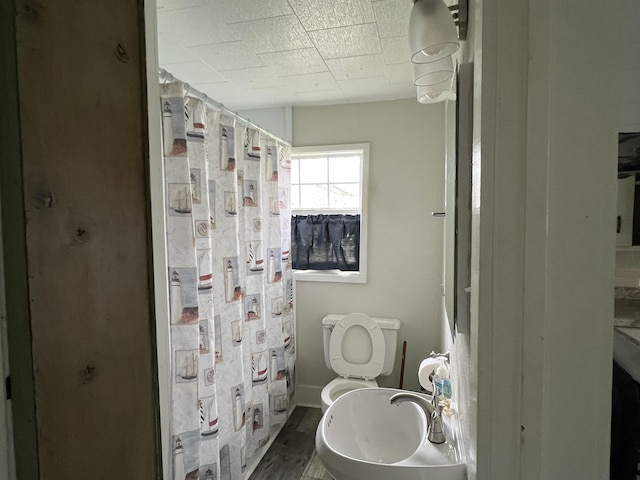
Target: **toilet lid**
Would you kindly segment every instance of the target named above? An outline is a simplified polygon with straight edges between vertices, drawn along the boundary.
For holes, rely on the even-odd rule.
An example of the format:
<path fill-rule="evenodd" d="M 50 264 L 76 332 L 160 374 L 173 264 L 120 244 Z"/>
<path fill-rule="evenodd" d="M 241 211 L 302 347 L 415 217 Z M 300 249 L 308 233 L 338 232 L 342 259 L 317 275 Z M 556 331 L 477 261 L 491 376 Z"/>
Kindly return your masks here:
<path fill-rule="evenodd" d="M 384 336 L 381 329 L 376 322 L 364 314 L 355 313 L 346 316 L 337 322 L 331 334 L 329 348 L 331 368 L 341 376 L 371 379 L 375 378 L 382 372 L 385 355 L 385 345 Z M 367 339 L 370 343 L 371 355 L 369 360 L 359 361 L 354 353 L 364 341 L 366 349 Z"/>

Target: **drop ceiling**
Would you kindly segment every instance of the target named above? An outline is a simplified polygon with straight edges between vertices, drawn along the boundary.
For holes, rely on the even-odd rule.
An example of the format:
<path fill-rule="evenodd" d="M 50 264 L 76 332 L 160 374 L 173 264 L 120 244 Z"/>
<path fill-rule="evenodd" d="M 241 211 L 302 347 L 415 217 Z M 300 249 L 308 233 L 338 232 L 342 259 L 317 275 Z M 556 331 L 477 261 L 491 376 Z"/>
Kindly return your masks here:
<path fill-rule="evenodd" d="M 233 109 L 259 108 L 304 105 L 339 104 L 415 97 L 408 51 L 407 29 L 412 0 L 158 0 L 158 38 L 160 67 L 201 92 Z"/>

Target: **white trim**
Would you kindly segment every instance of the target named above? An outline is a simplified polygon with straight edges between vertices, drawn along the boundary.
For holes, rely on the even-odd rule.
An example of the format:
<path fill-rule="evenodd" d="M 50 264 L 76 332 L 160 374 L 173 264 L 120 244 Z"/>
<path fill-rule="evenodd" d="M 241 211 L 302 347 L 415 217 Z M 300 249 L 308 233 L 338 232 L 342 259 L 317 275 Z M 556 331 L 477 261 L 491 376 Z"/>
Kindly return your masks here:
<path fill-rule="evenodd" d="M 361 271 L 357 272 L 349 272 L 337 270 L 307 270 L 293 271 L 293 275 L 296 281 L 318 281 L 325 282 L 348 283 L 366 283 L 366 272 L 362 272 L 362 257 L 360 263 L 361 267 Z"/>
<path fill-rule="evenodd" d="M 308 154 L 318 155 L 324 153 L 337 154 L 335 153 L 362 151 L 361 185 L 360 234 L 360 270 L 356 272 L 345 272 L 337 270 L 326 271 L 308 270 L 293 271 L 293 276 L 296 281 L 312 281 L 346 283 L 367 283 L 368 239 L 368 212 L 369 158 L 370 148 L 368 143 L 358 143 L 356 144 L 346 144 L 315 146 L 292 147 L 291 154 L 301 155 Z M 300 209 L 292 209 L 292 214 L 310 214 L 310 210 Z M 359 212 L 349 209 L 345 209 L 338 212 L 348 214 Z M 328 209 L 325 213 L 332 213 Z"/>
<path fill-rule="evenodd" d="M 14 449 L 13 446 L 13 435 L 11 405 L 11 400 L 6 400 L 5 378 L 9 376 L 8 345 L 7 326 L 6 303 L 4 286 L 0 290 L 0 480 L 16 480 Z M 2 234 L 2 225 L 0 222 L 0 285 L 5 285 L 4 278 L 4 272 Z"/>
<path fill-rule="evenodd" d="M 352 144 L 344 144 L 308 146 L 292 146 L 292 154 L 302 155 L 306 154 L 315 155 L 320 155 L 324 153 L 332 154 L 352 152 L 358 150 L 362 150 L 364 154 L 369 155 L 369 143 L 356 143 Z"/>
<path fill-rule="evenodd" d="M 156 337 L 156 346 L 158 377 L 158 394 L 160 414 L 160 433 L 163 478 L 171 478 L 170 445 L 171 370 L 169 328 L 168 267 L 166 240 L 166 230 L 164 210 L 164 184 L 161 124 L 160 95 L 158 74 L 159 68 L 157 37 L 157 0 L 149 0 L 144 3 L 147 82 L 149 161 L 152 239 Z"/>

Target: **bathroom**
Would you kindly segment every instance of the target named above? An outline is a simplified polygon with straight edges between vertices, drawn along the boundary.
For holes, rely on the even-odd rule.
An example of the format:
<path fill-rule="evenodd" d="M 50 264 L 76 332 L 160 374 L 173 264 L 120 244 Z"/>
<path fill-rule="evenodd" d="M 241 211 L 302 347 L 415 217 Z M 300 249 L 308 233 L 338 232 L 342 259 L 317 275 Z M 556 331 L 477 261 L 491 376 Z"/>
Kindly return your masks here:
<path fill-rule="evenodd" d="M 427 158 L 444 158 L 444 140 L 435 146 L 427 140 L 444 137 L 444 106 L 420 106 L 413 100 L 397 101 L 378 125 L 373 121 L 377 111 L 357 104 L 335 107 L 305 107 L 292 113 L 293 144 L 367 143 L 385 159 L 380 170 L 370 172 L 368 284 L 298 283 L 296 292 L 298 305 L 298 393 L 312 393 L 333 377 L 323 365 L 319 325 L 302 323 L 304 318 L 319 320 L 327 313 L 363 312 L 402 319 L 400 342 L 407 339 L 406 388 L 417 389 L 416 366 L 432 349 L 452 351 L 452 372 L 468 453 L 469 478 L 606 478 L 608 470 L 608 413 L 612 328 L 614 237 L 605 231 L 615 207 L 614 132 L 620 128 L 619 107 L 599 93 L 608 85 L 615 59 L 606 54 L 613 42 L 596 24 L 622 21 L 602 6 L 504 1 L 490 4 L 470 2 L 470 37 L 463 49 L 463 60 L 474 63 L 472 242 L 469 327 L 451 339 L 448 320 L 443 318 L 440 287 L 444 245 L 442 228 L 431 214 L 444 206 L 444 162 L 429 162 Z M 90 317 L 82 325 L 67 323 L 57 331 L 45 320 L 32 322 L 37 408 L 32 404 L 34 385 L 25 379 L 32 363 L 29 345 L 10 323 L 10 346 L 16 342 L 24 348 L 10 348 L 14 417 L 23 429 L 16 429 L 16 463 L 32 473 L 34 464 L 53 478 L 78 475 L 64 459 L 82 454 L 89 464 L 118 478 L 117 462 L 107 462 L 85 450 L 107 449 L 127 458 L 127 468 L 140 468 L 129 452 L 117 451 L 112 428 L 138 424 L 129 417 L 109 416 L 109 426 L 101 419 L 109 404 L 96 394 L 81 396 L 93 388 L 111 389 L 101 374 L 103 364 L 125 374 L 133 364 L 113 366 L 96 334 Z M 56 302 L 83 302 L 72 293 L 85 285 L 58 280 L 59 266 L 47 258 L 47 234 L 56 224 L 37 226 L 47 210 L 29 203 L 29 227 L 26 244 L 31 265 L 40 265 L 31 275 L 32 319 L 47 313 Z M 81 170 L 67 180 L 47 171 L 53 162 L 34 163 L 41 153 L 26 135 L 23 146 L 27 199 L 49 204 L 46 187 L 85 192 L 85 185 L 100 182 Z M 26 202 L 8 181 L 20 172 L 3 170 L 2 196 L 5 267 L 7 312 L 15 312 L 17 298 L 29 298 L 14 279 L 25 267 L 13 263 L 26 242 L 11 235 L 17 220 L 6 213 L 8 206 Z M 41 57 L 29 57 L 19 49 L 19 59 L 35 68 L 20 68 L 21 109 L 46 101 L 28 77 L 35 71 L 64 91 L 74 60 L 59 53 L 54 58 L 71 69 L 38 68 Z M 73 248 L 96 241 L 92 211 L 70 209 L 67 228 L 73 227 Z M 79 348 L 58 371 L 75 379 L 84 371 L 80 396 L 49 367 L 61 347 L 91 343 L 91 349 Z M 24 9 L 17 20 L 19 34 L 40 48 L 51 31 L 30 17 L 32 10 Z M 325 108 L 326 117 L 354 115 L 348 134 L 333 127 L 296 129 L 296 121 L 318 121 L 311 116 Z M 125 333 L 123 324 L 103 342 L 150 356 L 143 345 L 145 330 Z M 76 445 L 63 433 L 80 428 L 61 421 L 57 412 L 81 412 L 89 426 Z M 106 280 L 129 287 L 145 268 L 146 261 L 125 275 L 102 270 Z M 49 445 L 62 444 L 59 450 L 42 446 L 39 458 L 32 426 L 37 413 L 39 426 L 48 432 Z M 115 61 L 131 65 L 136 61 L 132 29 Z M 126 383 L 125 391 L 153 409 L 138 375 L 136 386 Z M 397 153 L 426 160 L 397 173 Z M 54 118 L 66 106 L 61 93 L 53 109 L 37 110 Z M 137 456 L 155 466 L 154 454 L 143 441 Z M 79 141 L 50 144 L 49 154 L 66 152 Z M 78 98 L 92 98 L 88 85 L 71 83 Z M 93 285 L 93 302 L 105 309 L 100 283 Z M 395 372 L 380 383 L 397 387 L 400 363 L 397 358 Z M 624 124 L 639 123 L 629 113 L 637 102 L 627 101 Z M 594 51 L 583 52 L 584 30 L 588 30 Z M 145 236 L 125 229 L 129 246 Z M 105 22 L 125 29 L 110 12 L 103 11 Z M 60 48 L 88 48 L 64 37 Z M 104 154 L 115 153 L 125 137 L 111 146 L 104 142 Z M 89 257 L 64 259 L 75 263 L 100 256 L 92 250 Z M 24 133 L 42 127 L 25 119 Z M 388 228 L 401 216 L 412 222 Z M 130 76 L 114 78 L 114 83 L 137 81 Z M 101 218 L 120 218 L 105 207 Z M 59 284 L 57 295 L 38 296 Z M 591 71 L 591 82 L 583 82 L 581 71 Z M 416 115 L 425 115 L 424 126 L 414 124 Z M 144 212 L 136 211 L 136 223 L 144 223 Z M 79 10 L 78 18 L 92 18 L 89 11 Z M 557 121 L 552 130 L 544 130 L 550 118 Z M 602 59 L 595 69 L 591 62 L 598 53 Z M 386 131 L 401 137 L 385 141 Z M 629 11 L 634 6 L 629 2 L 620 11 Z M 108 69 L 90 74 L 111 75 Z M 116 311 L 108 317 L 118 323 Z M 153 421 L 145 429 L 154 432 Z"/>

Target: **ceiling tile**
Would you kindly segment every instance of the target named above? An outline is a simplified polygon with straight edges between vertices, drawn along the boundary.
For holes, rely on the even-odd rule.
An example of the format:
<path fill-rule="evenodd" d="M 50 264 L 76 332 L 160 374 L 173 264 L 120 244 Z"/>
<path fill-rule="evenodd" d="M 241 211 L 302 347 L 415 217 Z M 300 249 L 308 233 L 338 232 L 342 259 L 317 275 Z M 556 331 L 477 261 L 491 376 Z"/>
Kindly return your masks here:
<path fill-rule="evenodd" d="M 165 64 L 161 66 L 175 77 L 187 83 L 208 83 L 223 82 L 228 81 L 221 74 L 207 65 L 203 61 L 197 61 Z"/>
<path fill-rule="evenodd" d="M 311 31 L 374 22 L 373 10 L 370 0 L 325 0 L 321 1 L 313 0 L 291 0 L 290 4 L 306 30 Z"/>
<path fill-rule="evenodd" d="M 413 84 L 405 85 L 395 84 L 390 86 L 386 93 L 388 100 L 402 99 L 407 98 L 416 98 L 417 93 L 416 88 Z"/>
<path fill-rule="evenodd" d="M 382 51 L 375 22 L 367 24 L 335 28 L 310 32 L 309 33 L 320 54 L 326 59 L 381 53 Z"/>
<path fill-rule="evenodd" d="M 410 0 L 158 0 L 158 42 L 160 65 L 176 77 L 231 108 L 256 108 L 298 104 L 323 104 L 383 100 L 397 98 L 415 97 L 408 51 L 406 31 L 411 4 Z"/>
<path fill-rule="evenodd" d="M 386 89 L 382 92 L 374 92 L 370 94 L 362 93 L 358 95 L 348 98 L 349 103 L 371 102 L 382 101 L 389 101 L 409 98 L 416 99 L 416 92 L 415 88 L 404 88 L 400 89 Z"/>
<path fill-rule="evenodd" d="M 231 81 L 227 83 L 194 83 L 190 85 L 195 88 L 215 101 L 226 104 L 228 102 L 227 98 L 241 96 L 246 92 L 246 89 L 233 84 Z"/>
<path fill-rule="evenodd" d="M 272 68 L 268 67 L 257 67 L 251 68 L 225 71 L 224 76 L 230 81 L 239 86 L 247 88 L 259 88 L 284 86 L 285 82 L 280 78 Z"/>
<path fill-rule="evenodd" d="M 266 66 L 254 52 L 250 51 L 244 43 L 239 41 L 230 42 L 190 47 L 187 49 L 190 51 L 216 70 L 221 71 L 238 69 L 243 68 L 259 67 Z"/>
<path fill-rule="evenodd" d="M 331 59 L 326 60 L 326 63 L 336 80 L 345 80 L 359 78 L 373 77 L 382 75 L 386 73 L 386 65 L 382 54 L 368 55 Z"/>
<path fill-rule="evenodd" d="M 415 97 L 416 93 L 414 85 L 402 85 L 398 84 L 390 85 L 385 77 L 374 77 L 376 78 L 358 79 L 338 82 L 341 89 L 348 101 L 353 102 L 384 100 L 390 100 Z"/>
<path fill-rule="evenodd" d="M 272 106 L 280 106 L 288 104 L 291 101 L 284 97 L 285 93 L 291 98 L 291 92 L 282 88 L 254 89 L 249 89 L 235 85 L 231 82 L 227 83 L 197 84 L 192 86 L 216 102 L 221 103 L 226 107 L 233 111 L 243 108 L 262 108 Z"/>
<path fill-rule="evenodd" d="M 232 25 L 225 24 L 210 6 L 163 12 L 158 12 L 158 31 L 160 35 L 170 35 L 181 46 L 191 46 L 240 40 L 240 32 Z"/>
<path fill-rule="evenodd" d="M 410 57 L 407 37 L 394 37 L 392 38 L 385 38 L 381 39 L 382 48 L 386 64 L 406 63 Z"/>
<path fill-rule="evenodd" d="M 341 90 L 347 98 L 367 95 L 379 94 L 385 91 L 389 86 L 386 76 L 381 76 L 375 77 L 357 79 L 340 81 L 338 83 Z"/>
<path fill-rule="evenodd" d="M 164 64 L 198 60 L 198 57 L 190 51 L 184 47 L 171 36 L 167 35 L 158 35 L 158 53 L 160 66 Z"/>
<path fill-rule="evenodd" d="M 412 2 L 405 0 L 382 0 L 373 4 L 373 7 L 378 25 L 379 32 L 381 38 L 400 36 L 406 36 L 408 33 L 408 27 L 409 19 L 412 7 Z"/>
<path fill-rule="evenodd" d="M 287 0 L 212 0 L 211 7 L 217 12 L 217 16 L 223 21 L 227 23 L 234 23 L 293 14 L 293 12 Z"/>
<path fill-rule="evenodd" d="M 402 64 L 386 65 L 387 77 L 390 84 L 398 84 L 413 85 L 413 74 L 412 65 L 409 61 Z"/>
<path fill-rule="evenodd" d="M 234 25 L 238 30 L 242 39 L 247 45 L 251 49 L 256 53 L 262 53 L 301 49 L 312 47 L 313 44 L 295 14 L 281 17 L 270 18 L 240 23 Z"/>
<path fill-rule="evenodd" d="M 204 4 L 204 0 L 157 0 L 157 7 L 158 11 L 165 11 L 172 10 L 189 8 L 197 6 L 200 6 Z"/>
<path fill-rule="evenodd" d="M 338 89 L 336 90 L 295 93 L 295 99 L 293 103 L 296 105 L 304 105 L 335 104 L 346 103 L 346 99 L 341 91 Z"/>
<path fill-rule="evenodd" d="M 321 72 L 328 70 L 325 62 L 315 48 L 303 49 L 260 54 L 259 58 L 270 67 L 277 71 L 279 75 L 296 75 Z"/>
<path fill-rule="evenodd" d="M 333 76 L 328 72 L 322 72 L 303 75 L 295 75 L 284 77 L 282 78 L 292 91 L 296 93 L 312 92 L 315 91 L 340 90 Z"/>
<path fill-rule="evenodd" d="M 249 90 L 245 89 L 243 94 L 237 96 L 229 97 L 225 104 L 234 111 L 242 108 L 264 108 L 276 106 L 291 105 L 292 92 L 288 88 L 282 87 L 270 87 L 268 88 L 253 89 Z"/>

